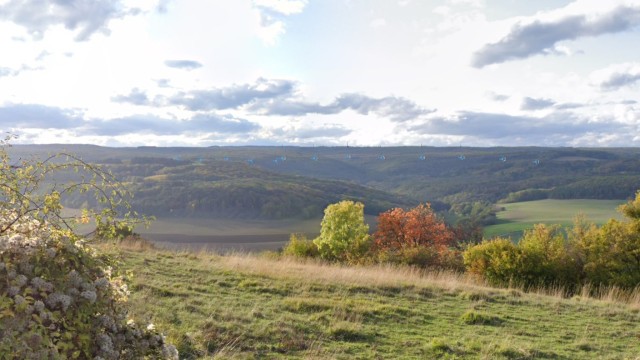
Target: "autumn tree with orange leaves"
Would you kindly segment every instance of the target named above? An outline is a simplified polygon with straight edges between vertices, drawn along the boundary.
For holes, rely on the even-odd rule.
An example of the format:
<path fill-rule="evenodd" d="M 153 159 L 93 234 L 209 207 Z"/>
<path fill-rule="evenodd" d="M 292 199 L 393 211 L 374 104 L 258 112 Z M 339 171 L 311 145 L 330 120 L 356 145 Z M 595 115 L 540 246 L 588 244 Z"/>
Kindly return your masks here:
<path fill-rule="evenodd" d="M 447 226 L 443 220 L 436 215 L 428 202 L 406 211 L 400 208 L 395 208 L 383 213 L 378 216 L 378 226 L 374 236 L 374 249 L 384 261 L 398 262 L 412 265 L 446 267 L 458 267 L 459 261 L 454 259 L 459 257 L 456 251 L 451 249 L 455 238 L 454 232 Z M 456 266 L 448 266 L 451 261 L 455 262 Z"/>

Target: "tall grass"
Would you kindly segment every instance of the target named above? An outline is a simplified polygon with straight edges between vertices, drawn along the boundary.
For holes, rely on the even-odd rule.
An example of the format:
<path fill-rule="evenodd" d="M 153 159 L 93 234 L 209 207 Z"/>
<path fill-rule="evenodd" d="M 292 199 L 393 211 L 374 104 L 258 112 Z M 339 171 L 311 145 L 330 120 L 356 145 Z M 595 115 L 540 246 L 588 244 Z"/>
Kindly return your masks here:
<path fill-rule="evenodd" d="M 334 284 L 353 286 L 366 286 L 392 288 L 435 288 L 454 293 L 463 291 L 498 292 L 508 293 L 515 291 L 534 295 L 561 298 L 575 297 L 577 299 L 629 305 L 640 310 L 640 286 L 632 290 L 622 289 L 614 286 L 606 287 L 595 287 L 587 283 L 577 292 L 571 292 L 566 288 L 560 286 L 533 288 L 525 288 L 514 286 L 499 289 L 489 286 L 484 280 L 469 274 L 446 271 L 424 269 L 402 265 L 386 264 L 363 266 L 351 266 L 325 262 L 311 258 L 300 258 L 275 255 L 267 256 L 258 254 L 237 252 L 223 255 L 203 250 L 197 253 L 185 251 L 174 252 L 176 255 L 196 259 L 213 268 L 237 271 L 246 274 L 284 279 L 294 279 L 309 283 Z M 136 252 L 157 251 L 170 251 L 157 248 L 151 243 L 142 239 L 130 238 L 118 243 L 119 248 Z"/>

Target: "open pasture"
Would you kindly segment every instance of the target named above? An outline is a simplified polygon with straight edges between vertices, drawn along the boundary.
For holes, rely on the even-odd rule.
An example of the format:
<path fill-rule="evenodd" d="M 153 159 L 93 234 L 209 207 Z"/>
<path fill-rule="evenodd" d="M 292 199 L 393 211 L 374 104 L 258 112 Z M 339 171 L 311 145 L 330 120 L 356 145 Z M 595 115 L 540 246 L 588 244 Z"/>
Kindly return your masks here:
<path fill-rule="evenodd" d="M 149 228 L 136 230 L 144 237 L 163 247 L 176 249 L 228 251 L 250 251 L 275 250 L 283 246 L 288 240 L 291 233 L 303 233 L 313 237 L 320 232 L 320 225 L 321 219 L 301 220 L 248 220 L 193 218 L 159 218 L 151 224 Z"/>
<path fill-rule="evenodd" d="M 216 255 L 204 253 L 189 253 L 152 249 L 142 243 L 129 245 L 124 243 L 105 250 L 121 259 L 123 266 L 134 274 L 131 286 L 132 316 L 155 324 L 179 350 L 183 359 L 506 359 L 635 359 L 640 352 L 640 326 L 637 300 L 618 302 L 612 299 L 594 300 L 582 294 L 567 298 L 530 294 L 518 289 L 491 289 L 472 278 L 458 274 L 421 272 L 411 268 L 382 266 L 366 267 L 349 267 L 283 258 L 271 258 L 249 254 Z"/>
<path fill-rule="evenodd" d="M 621 200 L 593 200 L 589 199 L 561 200 L 548 199 L 542 200 L 503 204 L 499 206 L 504 209 L 497 213 L 498 224 L 485 227 L 485 237 L 505 236 L 519 239 L 525 230 L 532 228 L 536 224 L 540 223 L 551 224 L 558 224 L 564 226 L 571 226 L 576 215 L 583 214 L 588 220 L 601 225 L 611 218 L 621 219 L 622 217 L 616 210 L 618 206 L 625 202 Z"/>

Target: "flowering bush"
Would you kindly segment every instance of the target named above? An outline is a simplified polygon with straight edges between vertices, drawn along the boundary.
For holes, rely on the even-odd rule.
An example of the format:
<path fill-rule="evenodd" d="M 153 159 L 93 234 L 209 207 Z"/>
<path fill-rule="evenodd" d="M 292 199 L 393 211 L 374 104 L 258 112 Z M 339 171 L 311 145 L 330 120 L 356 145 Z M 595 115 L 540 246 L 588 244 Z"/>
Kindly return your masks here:
<path fill-rule="evenodd" d="M 126 300 L 128 293 L 123 278 L 109 266 L 110 260 L 100 256 L 79 236 L 74 233 L 70 224 L 61 214 L 60 193 L 54 189 L 38 187 L 43 175 L 67 165 L 77 168 L 88 165 L 81 162 L 44 164 L 40 162 L 24 163 L 19 167 L 10 165 L 5 150 L 0 148 L 0 359 L 9 354 L 11 358 L 26 359 L 126 359 L 155 358 L 178 359 L 176 348 L 166 343 L 163 337 L 152 325 L 141 327 L 128 318 Z M 107 218 L 96 219 L 96 224 L 106 229 L 120 225 L 115 219 L 114 207 L 105 206 Z M 117 203 L 106 198 L 105 202 L 112 205 Z M 64 188 L 71 191 L 75 187 L 71 185 Z M 100 187 L 88 181 L 89 186 Z"/>
<path fill-rule="evenodd" d="M 14 217 L 1 214 L 0 224 L 6 231 L 0 235 L 0 325 L 0 354 L 11 354 L 17 358 L 55 358 L 136 359 L 146 356 L 157 358 L 178 358 L 174 347 L 166 344 L 163 337 L 151 327 L 142 328 L 127 319 L 126 299 L 127 289 L 121 278 L 113 274 L 107 263 L 70 231 L 51 230 L 46 224 L 25 216 L 9 226 L 6 221 Z"/>

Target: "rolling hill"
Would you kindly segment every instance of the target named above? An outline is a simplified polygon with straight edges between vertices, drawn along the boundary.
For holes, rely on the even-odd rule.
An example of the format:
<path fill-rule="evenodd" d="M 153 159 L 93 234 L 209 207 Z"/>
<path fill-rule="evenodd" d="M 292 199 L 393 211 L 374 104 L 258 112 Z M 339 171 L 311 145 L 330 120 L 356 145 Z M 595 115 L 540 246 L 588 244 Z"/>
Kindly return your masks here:
<path fill-rule="evenodd" d="M 628 199 L 640 188 L 640 148 L 563 148 L 517 147 L 474 148 L 460 147 L 390 147 L 386 148 L 334 147 L 251 147 L 169 148 L 146 147 L 132 148 L 113 148 L 85 145 L 16 145 L 9 149 L 12 159 L 16 159 L 63 151 L 79 154 L 85 161 L 103 164 L 111 168 L 120 179 L 131 184 L 136 194 L 134 204 L 142 211 L 154 214 L 184 214 L 206 213 L 210 216 L 280 218 L 319 216 L 326 204 L 347 198 L 364 202 L 368 213 L 375 214 L 395 206 L 408 206 L 429 201 L 439 210 L 447 209 L 450 205 L 476 201 L 493 203 L 545 199 Z"/>

